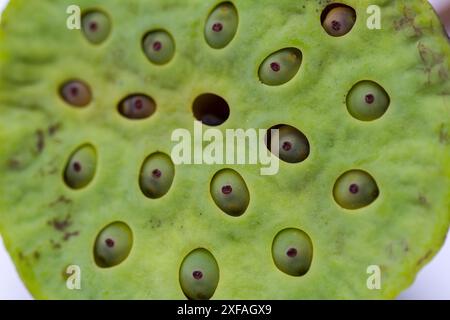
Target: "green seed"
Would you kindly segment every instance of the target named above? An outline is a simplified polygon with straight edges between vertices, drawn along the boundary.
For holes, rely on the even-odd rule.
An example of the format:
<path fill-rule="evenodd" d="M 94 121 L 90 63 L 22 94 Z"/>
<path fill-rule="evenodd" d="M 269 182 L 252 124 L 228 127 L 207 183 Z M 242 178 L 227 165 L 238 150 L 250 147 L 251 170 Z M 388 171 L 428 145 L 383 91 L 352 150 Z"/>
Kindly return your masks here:
<path fill-rule="evenodd" d="M 237 217 L 243 214 L 249 205 L 250 197 L 249 191 L 245 182 L 239 173 L 231 169 L 223 169 L 215 174 L 210 185 L 210 192 L 215 203 L 220 209 L 229 215 Z"/>
<path fill-rule="evenodd" d="M 77 80 L 67 81 L 60 89 L 60 94 L 64 101 L 70 105 L 77 107 L 85 107 L 91 102 L 92 98 L 92 94 L 90 89 L 88 85 L 81 81 Z"/>
<path fill-rule="evenodd" d="M 173 182 L 175 173 L 175 167 L 170 157 L 163 153 L 158 152 L 151 155 L 145 160 L 140 172 L 140 187 L 145 196 L 154 199 L 160 198 L 168 192 Z"/>
<path fill-rule="evenodd" d="M 278 269 L 287 274 L 293 276 L 301 276 L 307 273 L 311 265 L 313 254 L 313 246 L 310 237 L 304 232 L 298 229 L 293 228 L 289 228 L 281 231 L 277 234 L 273 241 L 272 248 L 272 254 L 274 262 Z"/>
<path fill-rule="evenodd" d="M 82 19 L 82 29 L 83 33 L 88 41 L 94 44 L 99 44 L 105 41 L 109 35 L 111 31 L 111 22 L 109 18 L 105 13 L 98 11 L 93 11 L 85 14 Z"/>
<path fill-rule="evenodd" d="M 125 117 L 129 119 L 144 119 L 150 117 L 156 110 L 156 102 L 152 98 L 145 95 L 133 95 L 126 98 L 119 104 L 119 112 Z"/>
<path fill-rule="evenodd" d="M 302 62 L 302 55 L 301 51 L 295 48 L 286 48 L 276 52 L 272 54 L 264 60 L 259 69 L 259 77 L 261 82 L 267 85 L 272 86 L 277 86 L 286 83 L 292 79 L 298 72 Z"/>
<path fill-rule="evenodd" d="M 390 104 L 390 98 L 386 91 L 378 84 L 372 81 L 367 80 L 359 82 L 352 88 L 347 96 L 347 108 L 349 113 L 355 118 L 362 121 L 372 121 L 378 119 L 384 115 Z"/>
<path fill-rule="evenodd" d="M 356 21 L 356 13 L 354 9 L 350 7 L 343 5 L 339 5 L 341 6 L 334 7 L 330 10 L 326 9 L 324 14 L 322 18 L 322 23 L 323 27 L 328 34 L 335 37 L 339 37 L 344 35 L 350 32 L 354 25 Z"/>
<path fill-rule="evenodd" d="M 143 49 L 145 54 L 149 60 L 153 63 L 158 65 L 162 65 L 166 64 L 171 61 L 175 53 L 175 42 L 172 36 L 167 32 L 163 30 L 159 30 L 150 32 L 144 37 L 143 44 Z"/>
<path fill-rule="evenodd" d="M 307 159 L 310 153 L 310 146 L 309 142 L 307 138 L 302 132 L 295 128 L 291 126 L 287 125 L 278 125 L 271 128 L 268 132 L 267 138 L 267 144 L 270 151 L 271 149 L 273 141 L 276 148 L 276 142 L 278 138 L 278 157 L 282 160 L 289 163 L 298 163 L 303 161 Z M 271 130 L 276 129 L 279 131 L 274 134 L 272 134 Z"/>
<path fill-rule="evenodd" d="M 97 161 L 97 155 L 95 150 L 93 146 L 88 144 L 83 146 L 79 148 L 71 155 L 64 172 L 64 178 L 66 183 L 70 188 L 75 189 L 81 189 L 87 186 L 92 180 L 94 176 L 96 171 Z"/>
<path fill-rule="evenodd" d="M 239 19 L 237 11 L 235 7 L 231 2 L 225 2 L 220 4 L 213 10 L 208 19 L 205 25 L 205 30 L 204 32 L 206 41 L 212 48 L 217 49 L 221 49 L 225 47 L 232 41 L 236 34 L 239 22 Z"/>
<path fill-rule="evenodd" d="M 179 280 L 182 289 L 187 298 L 194 300 L 206 300 L 212 297 L 218 285 L 220 274 L 219 267 L 215 258 L 207 249 L 200 248 L 191 252 L 184 258 L 179 271 Z"/>
<path fill-rule="evenodd" d="M 367 206 L 376 200 L 379 194 L 379 189 L 373 177 L 367 172 L 360 170 L 350 170 L 341 175 L 337 180 L 334 186 L 333 193 L 335 201 L 342 207 L 346 209 L 358 209 Z"/>
<path fill-rule="evenodd" d="M 133 242 L 133 237 L 132 232 L 129 226 L 122 222 L 115 222 L 110 224 L 103 229 L 96 238 L 94 250 L 94 256 L 96 264 L 100 267 L 105 268 L 113 267 L 124 261 L 128 256 L 132 248 Z"/>

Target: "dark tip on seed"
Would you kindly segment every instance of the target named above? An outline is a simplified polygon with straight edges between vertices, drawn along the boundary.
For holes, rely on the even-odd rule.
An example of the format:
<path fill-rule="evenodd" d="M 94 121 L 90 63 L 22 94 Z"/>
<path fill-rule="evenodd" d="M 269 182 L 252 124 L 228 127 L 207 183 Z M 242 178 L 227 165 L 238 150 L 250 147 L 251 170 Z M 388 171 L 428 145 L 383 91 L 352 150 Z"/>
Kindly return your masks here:
<path fill-rule="evenodd" d="M 356 184 L 351 184 L 349 188 L 349 191 L 353 194 L 354 194 L 358 193 L 359 189 L 358 185 Z"/>
<path fill-rule="evenodd" d="M 224 186 L 222 188 L 222 193 L 226 195 L 231 194 L 232 192 L 232 186 L 228 185 Z"/>
<path fill-rule="evenodd" d="M 279 72 L 281 68 L 280 64 L 275 62 L 272 62 L 270 66 L 273 71 L 275 72 Z"/>
<path fill-rule="evenodd" d="M 223 25 L 220 23 L 215 23 L 212 28 L 213 31 L 216 32 L 221 32 L 223 29 Z"/>
<path fill-rule="evenodd" d="M 298 250 L 294 248 L 290 248 L 286 253 L 288 257 L 292 258 L 296 257 L 298 253 L 297 251 Z"/>
<path fill-rule="evenodd" d="M 162 43 L 159 41 L 155 41 L 153 45 L 153 49 L 156 51 L 160 51 L 162 48 Z"/>
<path fill-rule="evenodd" d="M 365 96 L 365 100 L 367 104 L 372 104 L 375 100 L 375 98 L 373 94 L 368 94 Z"/>
<path fill-rule="evenodd" d="M 105 240 L 105 244 L 110 248 L 114 247 L 115 243 L 114 240 L 113 240 L 109 238 Z"/>
<path fill-rule="evenodd" d="M 155 169 L 154 171 L 153 169 L 152 175 L 153 177 L 158 179 L 161 178 L 162 174 L 162 173 L 159 169 Z"/>
<path fill-rule="evenodd" d="M 284 151 L 290 151 L 292 148 L 292 144 L 289 142 L 284 142 L 282 147 Z"/>
<path fill-rule="evenodd" d="M 201 280 L 203 277 L 203 273 L 200 271 L 194 271 L 193 274 L 193 278 L 197 280 Z"/>
<path fill-rule="evenodd" d="M 73 169 L 77 172 L 81 172 L 82 168 L 81 164 L 78 162 L 74 162 L 73 165 Z"/>

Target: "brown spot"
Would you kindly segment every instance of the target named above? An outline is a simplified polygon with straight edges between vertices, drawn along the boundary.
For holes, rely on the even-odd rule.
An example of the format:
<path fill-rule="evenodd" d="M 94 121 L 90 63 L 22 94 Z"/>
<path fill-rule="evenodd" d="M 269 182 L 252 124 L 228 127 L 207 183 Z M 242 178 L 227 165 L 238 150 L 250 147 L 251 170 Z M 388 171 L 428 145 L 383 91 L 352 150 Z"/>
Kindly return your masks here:
<path fill-rule="evenodd" d="M 71 237 L 74 237 L 79 235 L 79 231 L 76 231 L 72 232 L 66 232 L 64 235 L 63 239 L 64 241 L 68 241 Z"/>
<path fill-rule="evenodd" d="M 420 37 L 424 34 L 421 28 L 417 26 L 415 22 L 416 14 L 412 9 L 406 6 L 405 5 L 403 12 L 403 17 L 395 21 L 394 22 L 394 27 L 396 31 L 399 31 L 403 29 L 408 29 L 408 28 L 413 31 L 415 37 Z"/>
<path fill-rule="evenodd" d="M 430 249 L 423 257 L 418 260 L 417 265 L 419 266 L 423 264 L 427 259 L 428 261 L 428 258 L 432 255 L 432 251 Z"/>
<path fill-rule="evenodd" d="M 55 242 L 52 238 L 50 241 L 50 245 L 51 244 L 53 249 L 59 249 L 61 248 L 61 244 L 57 242 Z"/>
<path fill-rule="evenodd" d="M 64 232 L 67 228 L 71 226 L 72 223 L 70 219 L 71 219 L 71 217 L 69 213 L 65 218 L 61 220 L 57 218 L 55 218 L 52 220 L 48 221 L 48 225 L 52 226 L 55 230 L 62 232 Z"/>
<path fill-rule="evenodd" d="M 48 128 L 48 134 L 51 136 L 55 135 L 61 128 L 61 123 L 55 123 L 57 124 L 50 125 Z"/>
<path fill-rule="evenodd" d="M 418 199 L 419 204 L 424 207 L 429 208 L 430 206 L 430 202 L 429 204 L 428 200 L 426 196 L 422 194 L 419 194 Z"/>
<path fill-rule="evenodd" d="M 10 158 L 12 159 L 9 159 L 7 165 L 10 170 L 16 170 L 20 169 L 21 165 L 20 161 L 14 158 Z"/>
<path fill-rule="evenodd" d="M 40 256 L 40 253 L 38 251 L 34 251 L 33 256 L 36 260 L 39 260 Z"/>
<path fill-rule="evenodd" d="M 37 138 L 36 148 L 38 153 L 41 153 L 45 147 L 45 136 L 43 131 L 41 130 L 37 130 L 36 133 L 36 140 Z"/>
<path fill-rule="evenodd" d="M 72 200 L 68 198 L 64 197 L 66 196 L 61 195 L 53 202 L 48 205 L 51 207 L 53 207 L 59 204 L 65 204 L 67 205 L 72 203 Z"/>

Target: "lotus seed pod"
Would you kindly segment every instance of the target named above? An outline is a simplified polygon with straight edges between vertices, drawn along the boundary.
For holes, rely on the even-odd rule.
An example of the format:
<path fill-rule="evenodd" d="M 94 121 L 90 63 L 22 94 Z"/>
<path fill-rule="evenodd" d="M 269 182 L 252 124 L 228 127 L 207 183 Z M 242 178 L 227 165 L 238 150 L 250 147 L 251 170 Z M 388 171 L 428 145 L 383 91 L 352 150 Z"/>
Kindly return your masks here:
<path fill-rule="evenodd" d="M 88 41 L 94 44 L 99 44 L 105 41 L 108 37 L 111 31 L 111 22 L 109 17 L 105 13 L 98 11 L 91 11 L 82 16 L 82 30 L 84 35 Z"/>
<path fill-rule="evenodd" d="M 323 26 L 326 32 L 330 35 L 336 37 L 340 37 L 350 32 L 354 25 L 356 21 L 356 13 L 354 9 L 350 7 L 343 5 L 332 5 L 333 7 L 329 10 L 325 10 L 323 17 Z"/>
<path fill-rule="evenodd" d="M 76 150 L 70 157 L 65 169 L 64 174 L 64 178 L 67 185 L 68 186 L 73 189 L 81 189 L 87 186 L 92 180 L 95 174 L 97 165 L 97 155 L 95 150 L 93 146 L 89 145 L 84 145 Z"/>
<path fill-rule="evenodd" d="M 152 98 L 145 95 L 133 95 L 124 99 L 119 105 L 119 111 L 121 115 L 127 118 L 132 119 L 144 119 L 150 117 L 156 110 L 156 103 Z"/>
<path fill-rule="evenodd" d="M 105 227 L 98 235 L 95 242 L 94 253 L 95 263 L 102 268 L 109 268 L 120 264 L 128 257 L 133 245 L 133 235 L 129 226 L 122 222 L 114 222 Z"/>
<path fill-rule="evenodd" d="M 347 108 L 350 114 L 355 118 L 362 121 L 373 121 L 383 116 L 389 107 L 390 99 L 385 90 L 378 84 L 372 81 L 361 81 L 354 86 L 350 91 L 347 97 Z"/>
<path fill-rule="evenodd" d="M 206 23 L 205 28 L 205 38 L 207 42 L 212 48 L 217 49 L 221 49 L 225 47 L 232 41 L 236 34 L 239 22 L 238 13 L 234 5 L 230 2 L 225 2 L 218 5 L 213 11 L 210 15 Z"/>
<path fill-rule="evenodd" d="M 272 86 L 278 86 L 288 82 L 298 73 L 300 66 L 302 62 L 302 55 L 301 51 L 295 48 L 287 48 L 276 52 L 267 57 L 261 65 L 259 71 L 259 77 L 261 82 L 267 85 Z"/>
<path fill-rule="evenodd" d="M 171 35 L 165 31 L 161 30 L 159 31 L 154 31 L 149 33 L 144 37 L 143 44 L 143 49 L 145 54 L 149 60 L 153 63 L 158 65 L 162 65 L 166 64 L 171 61 L 175 53 L 175 42 Z"/>
<path fill-rule="evenodd" d="M 274 262 L 278 269 L 287 274 L 293 276 L 301 276 L 307 273 L 310 268 L 313 256 L 313 246 L 310 237 L 304 232 L 298 229 L 291 228 L 280 231 L 273 240 L 272 250 L 272 254 Z"/>
<path fill-rule="evenodd" d="M 368 205 L 375 201 L 379 194 L 379 189 L 373 177 L 367 172 L 360 170 L 350 170 L 341 175 L 337 180 L 334 186 L 333 193 L 335 201 L 342 207 L 348 209 L 359 209 Z"/>
<path fill-rule="evenodd" d="M 214 294 L 218 285 L 220 275 L 218 263 L 212 254 L 207 249 L 199 248 L 188 254 L 184 259 L 181 265 L 179 273 L 179 279 L 181 287 L 187 298 L 194 300 L 206 300 L 211 298 Z"/>
<path fill-rule="evenodd" d="M 75 107 L 85 107 L 91 102 L 92 98 L 92 94 L 90 89 L 88 85 L 81 81 L 76 80 L 70 81 L 66 83 L 62 86 L 60 90 L 60 94 L 63 99 L 66 103 Z"/>
<path fill-rule="evenodd" d="M 331 27 L 329 36 L 323 25 L 328 15 L 341 24 L 339 32 L 348 31 L 355 16 L 334 1 L 217 0 L 142 0 L 74 1 L 81 9 L 84 23 L 88 13 L 100 12 L 109 18 L 109 35 L 99 44 L 92 43 L 83 30 L 66 29 L 77 18 L 65 13 L 70 0 L 10 0 L 0 22 L 0 233 L 20 275 L 32 295 L 38 299 L 184 299 L 188 298 L 237 299 L 395 299 L 439 250 L 449 229 L 450 210 L 450 45 L 436 14 L 425 0 L 392 1 L 382 0 L 344 1 L 359 15 L 351 31 L 341 38 Z M 311 238 L 313 253 L 308 272 L 302 276 L 291 276 L 277 267 L 272 252 L 275 236 L 284 228 L 299 228 Z M 133 230 L 132 254 L 120 264 L 108 269 L 95 256 L 95 241 L 104 226 L 121 220 Z M 221 278 L 213 295 L 214 280 L 202 291 L 188 293 L 189 284 L 183 290 L 179 273 L 183 259 L 195 248 L 206 248 L 214 255 Z M 92 177 L 82 180 L 71 160 L 86 142 L 93 146 L 79 164 L 92 166 Z M 69 265 L 80 266 L 82 290 L 68 290 L 62 272 Z M 381 267 L 381 289 L 369 290 L 367 269 L 374 264 Z M 285 262 L 303 261 L 305 252 L 291 246 L 280 251 Z M 217 25 L 208 26 L 225 3 L 236 13 L 221 16 Z M 270 128 L 280 129 L 278 151 L 263 139 L 274 141 Z M 202 270 L 195 268 L 187 279 L 197 285 L 193 275 L 201 280 Z M 381 30 L 377 25 L 377 7 L 381 8 Z M 109 252 L 105 241 L 98 253 Z M 213 43 L 226 46 L 215 50 Z"/>
<path fill-rule="evenodd" d="M 225 169 L 216 173 L 211 181 L 210 190 L 212 198 L 218 207 L 228 215 L 237 217 L 242 215 L 246 210 L 250 201 L 250 196 L 249 191 L 245 182 L 241 175 L 232 169 Z"/>
<path fill-rule="evenodd" d="M 156 153 L 151 155 L 145 160 L 140 173 L 140 187 L 145 196 L 154 199 L 160 198 L 168 192 L 173 182 L 175 173 L 174 165 L 170 157 L 162 153 Z"/>
<path fill-rule="evenodd" d="M 272 147 L 278 146 L 278 155 L 280 159 L 286 162 L 291 163 L 298 163 L 304 161 L 309 156 L 310 152 L 310 145 L 308 140 L 306 136 L 301 132 L 297 129 L 291 126 L 287 125 L 279 125 L 271 128 L 268 133 L 268 140 L 267 145 L 270 151 Z M 272 130 L 278 130 L 273 135 Z M 273 140 L 275 143 L 271 144 Z"/>

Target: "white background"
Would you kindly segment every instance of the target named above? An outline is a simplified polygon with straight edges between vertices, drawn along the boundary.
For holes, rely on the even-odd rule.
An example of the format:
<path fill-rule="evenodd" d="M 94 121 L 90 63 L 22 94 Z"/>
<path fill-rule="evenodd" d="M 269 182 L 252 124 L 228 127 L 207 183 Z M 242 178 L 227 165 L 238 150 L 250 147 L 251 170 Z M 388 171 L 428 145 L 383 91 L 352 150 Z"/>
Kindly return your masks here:
<path fill-rule="evenodd" d="M 450 234 L 444 247 L 440 252 L 419 274 L 413 286 L 400 295 L 399 299 L 450 299 Z M 0 299 L 31 299 L 30 295 L 22 283 L 18 276 L 14 266 L 5 249 L 0 236 Z M 1 12 L 8 0 L 0 0 L 0 12 Z M 430 2 L 438 3 L 449 2 L 450 0 L 430 0 Z"/>

